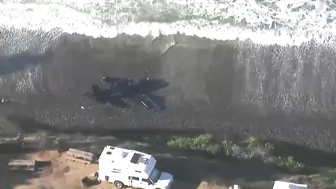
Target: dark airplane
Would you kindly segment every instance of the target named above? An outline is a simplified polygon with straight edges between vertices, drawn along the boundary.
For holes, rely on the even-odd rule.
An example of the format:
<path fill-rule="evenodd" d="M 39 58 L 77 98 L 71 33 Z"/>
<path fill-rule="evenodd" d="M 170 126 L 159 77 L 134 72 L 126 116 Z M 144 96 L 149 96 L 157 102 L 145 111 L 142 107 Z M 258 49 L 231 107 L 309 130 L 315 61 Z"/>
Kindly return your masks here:
<path fill-rule="evenodd" d="M 102 80 L 103 81 L 110 85 L 110 92 L 109 96 L 115 99 L 130 99 L 136 101 L 134 102 L 139 102 L 147 108 L 150 109 L 162 110 L 164 107 L 164 100 L 162 97 L 152 94 L 153 92 L 168 86 L 168 82 L 162 79 L 156 79 L 147 77 L 136 80 L 130 79 L 126 79 L 111 77 L 103 77 Z"/>
<path fill-rule="evenodd" d="M 126 87 L 129 87 L 130 85 L 135 83 L 135 80 L 131 79 L 132 78 L 123 79 L 118 77 L 114 77 L 106 76 L 107 77 L 102 77 L 101 81 L 102 81 L 108 84 L 115 89 L 118 88 L 122 89 L 121 90 Z M 146 70 L 145 74 L 145 78 L 140 78 L 138 81 L 145 79 L 145 80 L 149 80 L 148 73 Z"/>
<path fill-rule="evenodd" d="M 110 89 L 115 91 L 118 90 L 124 90 L 129 87 L 130 87 L 132 83 L 133 85 L 135 81 L 134 80 L 130 78 L 126 79 L 119 78 L 117 77 L 112 77 L 108 76 L 106 77 L 102 77 L 101 81 L 105 82 L 106 83 L 110 86 Z"/>
<path fill-rule="evenodd" d="M 125 79 L 107 76 L 100 79 L 110 85 L 109 89 L 102 89 L 96 85 L 92 85 L 92 90 L 94 94 L 96 100 L 102 103 L 109 103 L 116 106 L 121 107 L 128 107 L 125 105 L 128 105 L 123 99 L 133 100 L 136 104 L 140 103 L 146 107 L 146 108 L 151 109 L 162 110 L 164 107 L 164 100 L 162 97 L 152 94 L 152 92 L 156 91 L 169 85 L 165 80 L 161 79 L 154 79 L 146 77 L 145 78 L 141 78 L 137 80 L 130 79 Z"/>
<path fill-rule="evenodd" d="M 110 95 L 110 89 L 102 89 L 97 85 L 92 85 L 92 93 L 84 93 L 84 96 L 91 98 L 95 100 L 100 103 L 105 104 L 110 104 L 121 108 L 125 108 L 130 107 L 127 103 L 120 99 L 116 98 L 112 98 Z"/>
<path fill-rule="evenodd" d="M 129 79 L 125 79 L 110 77 L 103 77 L 102 80 L 103 81 L 110 85 L 111 94 L 116 93 L 123 93 L 124 96 L 128 96 L 135 93 L 138 94 L 142 94 L 152 92 L 168 86 L 168 82 L 162 79 L 156 79 L 145 77 L 147 78 L 141 78 L 138 80 Z"/>

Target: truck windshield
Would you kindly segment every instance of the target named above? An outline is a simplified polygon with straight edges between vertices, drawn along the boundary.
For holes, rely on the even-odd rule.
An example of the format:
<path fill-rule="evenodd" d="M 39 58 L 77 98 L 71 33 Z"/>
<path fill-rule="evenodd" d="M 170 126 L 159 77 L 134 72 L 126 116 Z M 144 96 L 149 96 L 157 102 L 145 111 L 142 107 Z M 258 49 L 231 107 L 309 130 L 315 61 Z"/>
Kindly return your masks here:
<path fill-rule="evenodd" d="M 161 175 L 161 171 L 160 171 L 157 169 L 155 167 L 149 176 L 149 179 L 154 183 L 156 183 L 159 179 Z"/>

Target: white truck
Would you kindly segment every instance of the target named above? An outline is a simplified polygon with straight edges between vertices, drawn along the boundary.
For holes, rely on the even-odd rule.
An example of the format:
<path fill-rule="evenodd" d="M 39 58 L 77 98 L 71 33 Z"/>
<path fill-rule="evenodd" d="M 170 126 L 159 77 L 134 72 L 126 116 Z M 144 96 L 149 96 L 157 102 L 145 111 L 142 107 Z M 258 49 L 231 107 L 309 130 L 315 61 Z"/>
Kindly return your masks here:
<path fill-rule="evenodd" d="M 273 189 L 306 189 L 309 187 L 305 184 L 299 184 L 283 181 L 275 181 L 273 187 Z"/>
<path fill-rule="evenodd" d="M 105 146 L 98 160 L 98 170 L 96 174 L 99 181 L 106 181 L 114 184 L 118 188 L 130 187 L 146 189 L 169 189 L 173 181 L 173 177 L 170 173 L 162 172 L 156 168 L 156 159 L 152 156 L 143 152 L 111 146 Z"/>

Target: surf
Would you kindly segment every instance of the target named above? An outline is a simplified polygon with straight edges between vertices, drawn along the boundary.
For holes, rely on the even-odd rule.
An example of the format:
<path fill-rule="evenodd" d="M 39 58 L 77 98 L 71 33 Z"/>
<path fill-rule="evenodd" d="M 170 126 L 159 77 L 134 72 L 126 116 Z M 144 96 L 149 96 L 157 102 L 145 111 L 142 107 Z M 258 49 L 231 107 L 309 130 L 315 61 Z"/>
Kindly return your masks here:
<path fill-rule="evenodd" d="M 114 38 L 118 35 L 123 34 L 158 37 L 164 35 L 184 34 L 190 36 L 202 37 L 215 40 L 249 40 L 257 44 L 267 45 L 276 44 L 284 46 L 289 45 L 299 45 L 311 41 L 325 45 L 331 45 L 335 43 L 336 25 L 336 4 L 331 1 L 297 1 L 299 2 L 269 0 L 261 1 L 241 0 L 233 1 L 212 0 L 204 1 L 197 0 L 179 1 L 170 0 L 160 1 L 145 0 L 139 1 L 132 0 L 126 1 L 97 1 L 88 0 L 79 2 L 72 0 L 39 0 L 26 3 L 22 0 L 4 0 L 0 5 L 0 12 L 1 20 L 0 27 L 10 29 L 40 31 L 48 32 L 58 30 L 58 33 L 80 34 L 97 38 L 101 37 Z"/>

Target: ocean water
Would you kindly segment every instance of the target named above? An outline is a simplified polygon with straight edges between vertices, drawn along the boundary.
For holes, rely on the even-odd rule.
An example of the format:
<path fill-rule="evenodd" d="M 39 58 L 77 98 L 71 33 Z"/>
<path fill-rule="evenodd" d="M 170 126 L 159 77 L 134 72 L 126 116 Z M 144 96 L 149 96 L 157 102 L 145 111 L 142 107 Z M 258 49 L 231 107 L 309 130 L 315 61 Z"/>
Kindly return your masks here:
<path fill-rule="evenodd" d="M 60 0 L 32 1 L 3 0 L 0 5 L 0 97 L 11 101 L 0 105 L 1 123 L 1 133 L 31 132 L 35 129 L 44 130 L 54 130 L 59 127 L 65 133 L 67 129 L 98 128 L 151 128 L 203 130 L 227 137 L 233 134 L 250 135 L 287 141 L 322 148 L 333 149 L 336 133 L 333 124 L 336 111 L 336 80 L 335 30 L 336 3 L 332 1 L 262 1 L 242 0 L 230 1 L 210 0 L 206 1 L 192 0 L 184 1 L 162 0 L 96 1 L 88 0 L 82 1 Z M 85 98 L 82 94 L 90 90 L 93 83 L 103 86 L 99 78 L 107 75 L 126 78 L 138 78 L 143 77 L 146 70 L 150 77 L 164 78 L 170 85 L 157 93 L 166 99 L 166 108 L 160 112 L 154 112 L 141 107 L 122 109 L 99 104 L 92 100 Z M 28 118 L 44 125 L 37 128 L 32 124 L 26 124 Z"/>
<path fill-rule="evenodd" d="M 159 1 L 147 0 L 137 1 L 133 0 L 123 1 L 102 0 L 98 1 L 87 0 L 79 2 L 72 0 L 44 0 L 40 1 L 22 0 L 3 0 L 0 8 L 2 21 L 1 25 L 7 28 L 39 30 L 48 31 L 59 28 L 60 32 L 77 33 L 95 37 L 102 37 L 112 38 L 121 33 L 136 34 L 143 36 L 151 35 L 156 37 L 160 34 L 171 35 L 178 33 L 212 39 L 227 40 L 250 40 L 255 43 L 264 44 L 298 45 L 313 39 L 322 44 L 329 43 L 334 43 L 336 10 L 334 1 L 330 0 L 324 1 L 298 1 L 260 0 L 256 1 L 250 0 L 231 0 L 227 1 L 215 0 L 203 1 L 197 0 L 179 1 L 169 0 Z"/>

